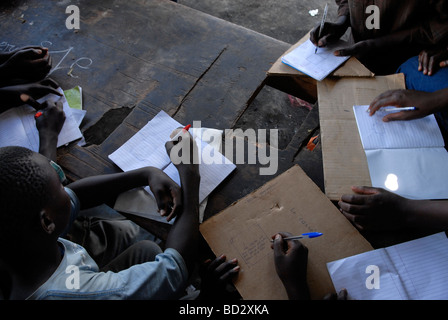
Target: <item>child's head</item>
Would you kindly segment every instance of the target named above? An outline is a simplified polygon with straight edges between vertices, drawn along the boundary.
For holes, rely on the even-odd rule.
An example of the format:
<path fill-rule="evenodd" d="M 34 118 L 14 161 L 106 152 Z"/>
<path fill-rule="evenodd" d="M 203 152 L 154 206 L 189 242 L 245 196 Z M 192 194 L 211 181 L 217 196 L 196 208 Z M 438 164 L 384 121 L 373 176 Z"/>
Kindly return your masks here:
<path fill-rule="evenodd" d="M 46 157 L 22 147 L 5 147 L 0 149 L 0 250 L 21 248 L 27 243 L 44 239 L 54 241 L 67 225 L 70 212 L 70 199 L 60 182 L 58 175 Z"/>

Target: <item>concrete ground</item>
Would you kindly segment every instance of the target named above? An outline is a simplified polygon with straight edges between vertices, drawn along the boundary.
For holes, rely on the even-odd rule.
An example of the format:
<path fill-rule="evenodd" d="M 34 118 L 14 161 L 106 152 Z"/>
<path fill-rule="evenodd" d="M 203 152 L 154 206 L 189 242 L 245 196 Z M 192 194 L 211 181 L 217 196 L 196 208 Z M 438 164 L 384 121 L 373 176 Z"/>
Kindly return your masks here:
<path fill-rule="evenodd" d="M 184 5 L 247 28 L 288 43 L 294 44 L 316 25 L 320 23 L 326 2 L 329 4 L 328 21 L 334 21 L 337 15 L 337 7 L 334 0 L 230 0 L 178 0 L 177 2 Z M 309 11 L 319 9 L 319 13 L 315 16 L 310 15 Z"/>
<path fill-rule="evenodd" d="M 290 44 L 294 44 L 304 36 L 321 21 L 326 2 L 330 5 L 326 21 L 334 21 L 337 16 L 337 7 L 334 1 L 328 0 L 205 0 L 177 0 L 178 3 L 195 9 L 255 31 Z M 245 129 L 250 128 L 279 129 L 279 149 L 284 149 L 288 144 L 290 140 L 299 129 L 310 110 L 310 106 L 305 103 L 297 103 L 294 98 L 281 91 L 265 86 L 254 100 L 235 127 Z M 314 17 L 309 11 L 318 9 L 318 13 Z"/>

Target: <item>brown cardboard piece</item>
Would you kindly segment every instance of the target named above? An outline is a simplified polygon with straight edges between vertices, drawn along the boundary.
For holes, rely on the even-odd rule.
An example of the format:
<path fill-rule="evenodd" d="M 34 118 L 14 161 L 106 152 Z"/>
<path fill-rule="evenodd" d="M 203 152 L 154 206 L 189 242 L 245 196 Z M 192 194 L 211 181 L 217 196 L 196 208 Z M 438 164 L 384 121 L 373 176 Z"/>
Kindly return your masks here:
<path fill-rule="evenodd" d="M 328 199 L 299 166 L 295 166 L 269 182 L 262 187 L 206 221 L 200 227 L 200 231 L 212 250 L 217 255 L 225 254 L 229 259 L 237 258 L 242 269 L 234 284 L 244 300 L 279 300 L 288 298 L 283 285 L 276 273 L 270 239 L 278 232 L 289 232 L 295 235 L 310 232 L 323 232 L 323 237 L 301 240 L 309 248 L 308 271 L 308 282 L 312 299 L 321 299 L 328 293 L 335 291 L 326 267 L 326 263 L 371 250 L 371 246 Z"/>
<path fill-rule="evenodd" d="M 329 199 L 338 201 L 343 194 L 352 194 L 351 186 L 372 186 L 366 157 L 359 134 L 353 109 L 353 105 L 368 105 L 380 94 L 388 90 L 405 88 L 404 74 L 394 74 L 396 75 L 370 78 L 356 78 L 352 77 L 340 78 L 328 78 L 317 84 L 318 94 L 320 123 L 323 159 L 325 192 Z"/>

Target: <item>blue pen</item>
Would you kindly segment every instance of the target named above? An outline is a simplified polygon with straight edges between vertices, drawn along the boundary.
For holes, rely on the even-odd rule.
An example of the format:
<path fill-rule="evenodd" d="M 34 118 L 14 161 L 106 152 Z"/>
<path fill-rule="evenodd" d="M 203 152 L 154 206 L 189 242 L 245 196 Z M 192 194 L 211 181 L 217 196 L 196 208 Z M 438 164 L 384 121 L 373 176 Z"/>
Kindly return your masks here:
<path fill-rule="evenodd" d="M 308 238 L 310 239 L 319 237 L 323 235 L 322 233 L 316 232 L 313 232 L 309 233 L 305 233 L 299 236 L 288 237 L 283 239 L 284 240 L 297 240 L 301 239 Z M 274 242 L 274 240 L 271 240 L 271 242 Z"/>

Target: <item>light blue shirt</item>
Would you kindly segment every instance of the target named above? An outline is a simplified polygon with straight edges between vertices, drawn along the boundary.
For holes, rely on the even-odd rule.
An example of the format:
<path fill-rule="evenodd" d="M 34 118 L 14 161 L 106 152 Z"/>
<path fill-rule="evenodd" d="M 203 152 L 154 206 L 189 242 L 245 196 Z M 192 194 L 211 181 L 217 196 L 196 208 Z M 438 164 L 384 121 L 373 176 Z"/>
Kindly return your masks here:
<path fill-rule="evenodd" d="M 64 247 L 64 255 L 60 264 L 51 277 L 28 298 L 32 300 L 53 299 L 95 299 L 99 300 L 120 299 L 148 300 L 161 299 L 179 299 L 182 295 L 188 279 L 188 272 L 183 258 L 176 250 L 169 248 L 163 253 L 157 255 L 155 261 L 139 264 L 117 273 L 113 272 L 100 272 L 98 266 L 83 247 L 70 241 L 60 238 L 59 243 Z"/>
<path fill-rule="evenodd" d="M 156 257 L 155 261 L 139 264 L 118 272 L 100 272 L 98 266 L 83 247 L 66 239 L 59 238 L 58 241 L 63 251 L 63 257 L 60 264 L 51 277 L 32 294 L 27 298 L 31 300 L 54 299 L 105 299 L 128 299 L 139 300 L 168 299 L 179 299 L 184 293 L 188 278 L 188 271 L 182 256 L 175 250 L 170 247 Z M 71 210 L 70 225 L 77 216 L 80 208 L 78 198 L 72 190 L 65 188 L 71 199 Z"/>

